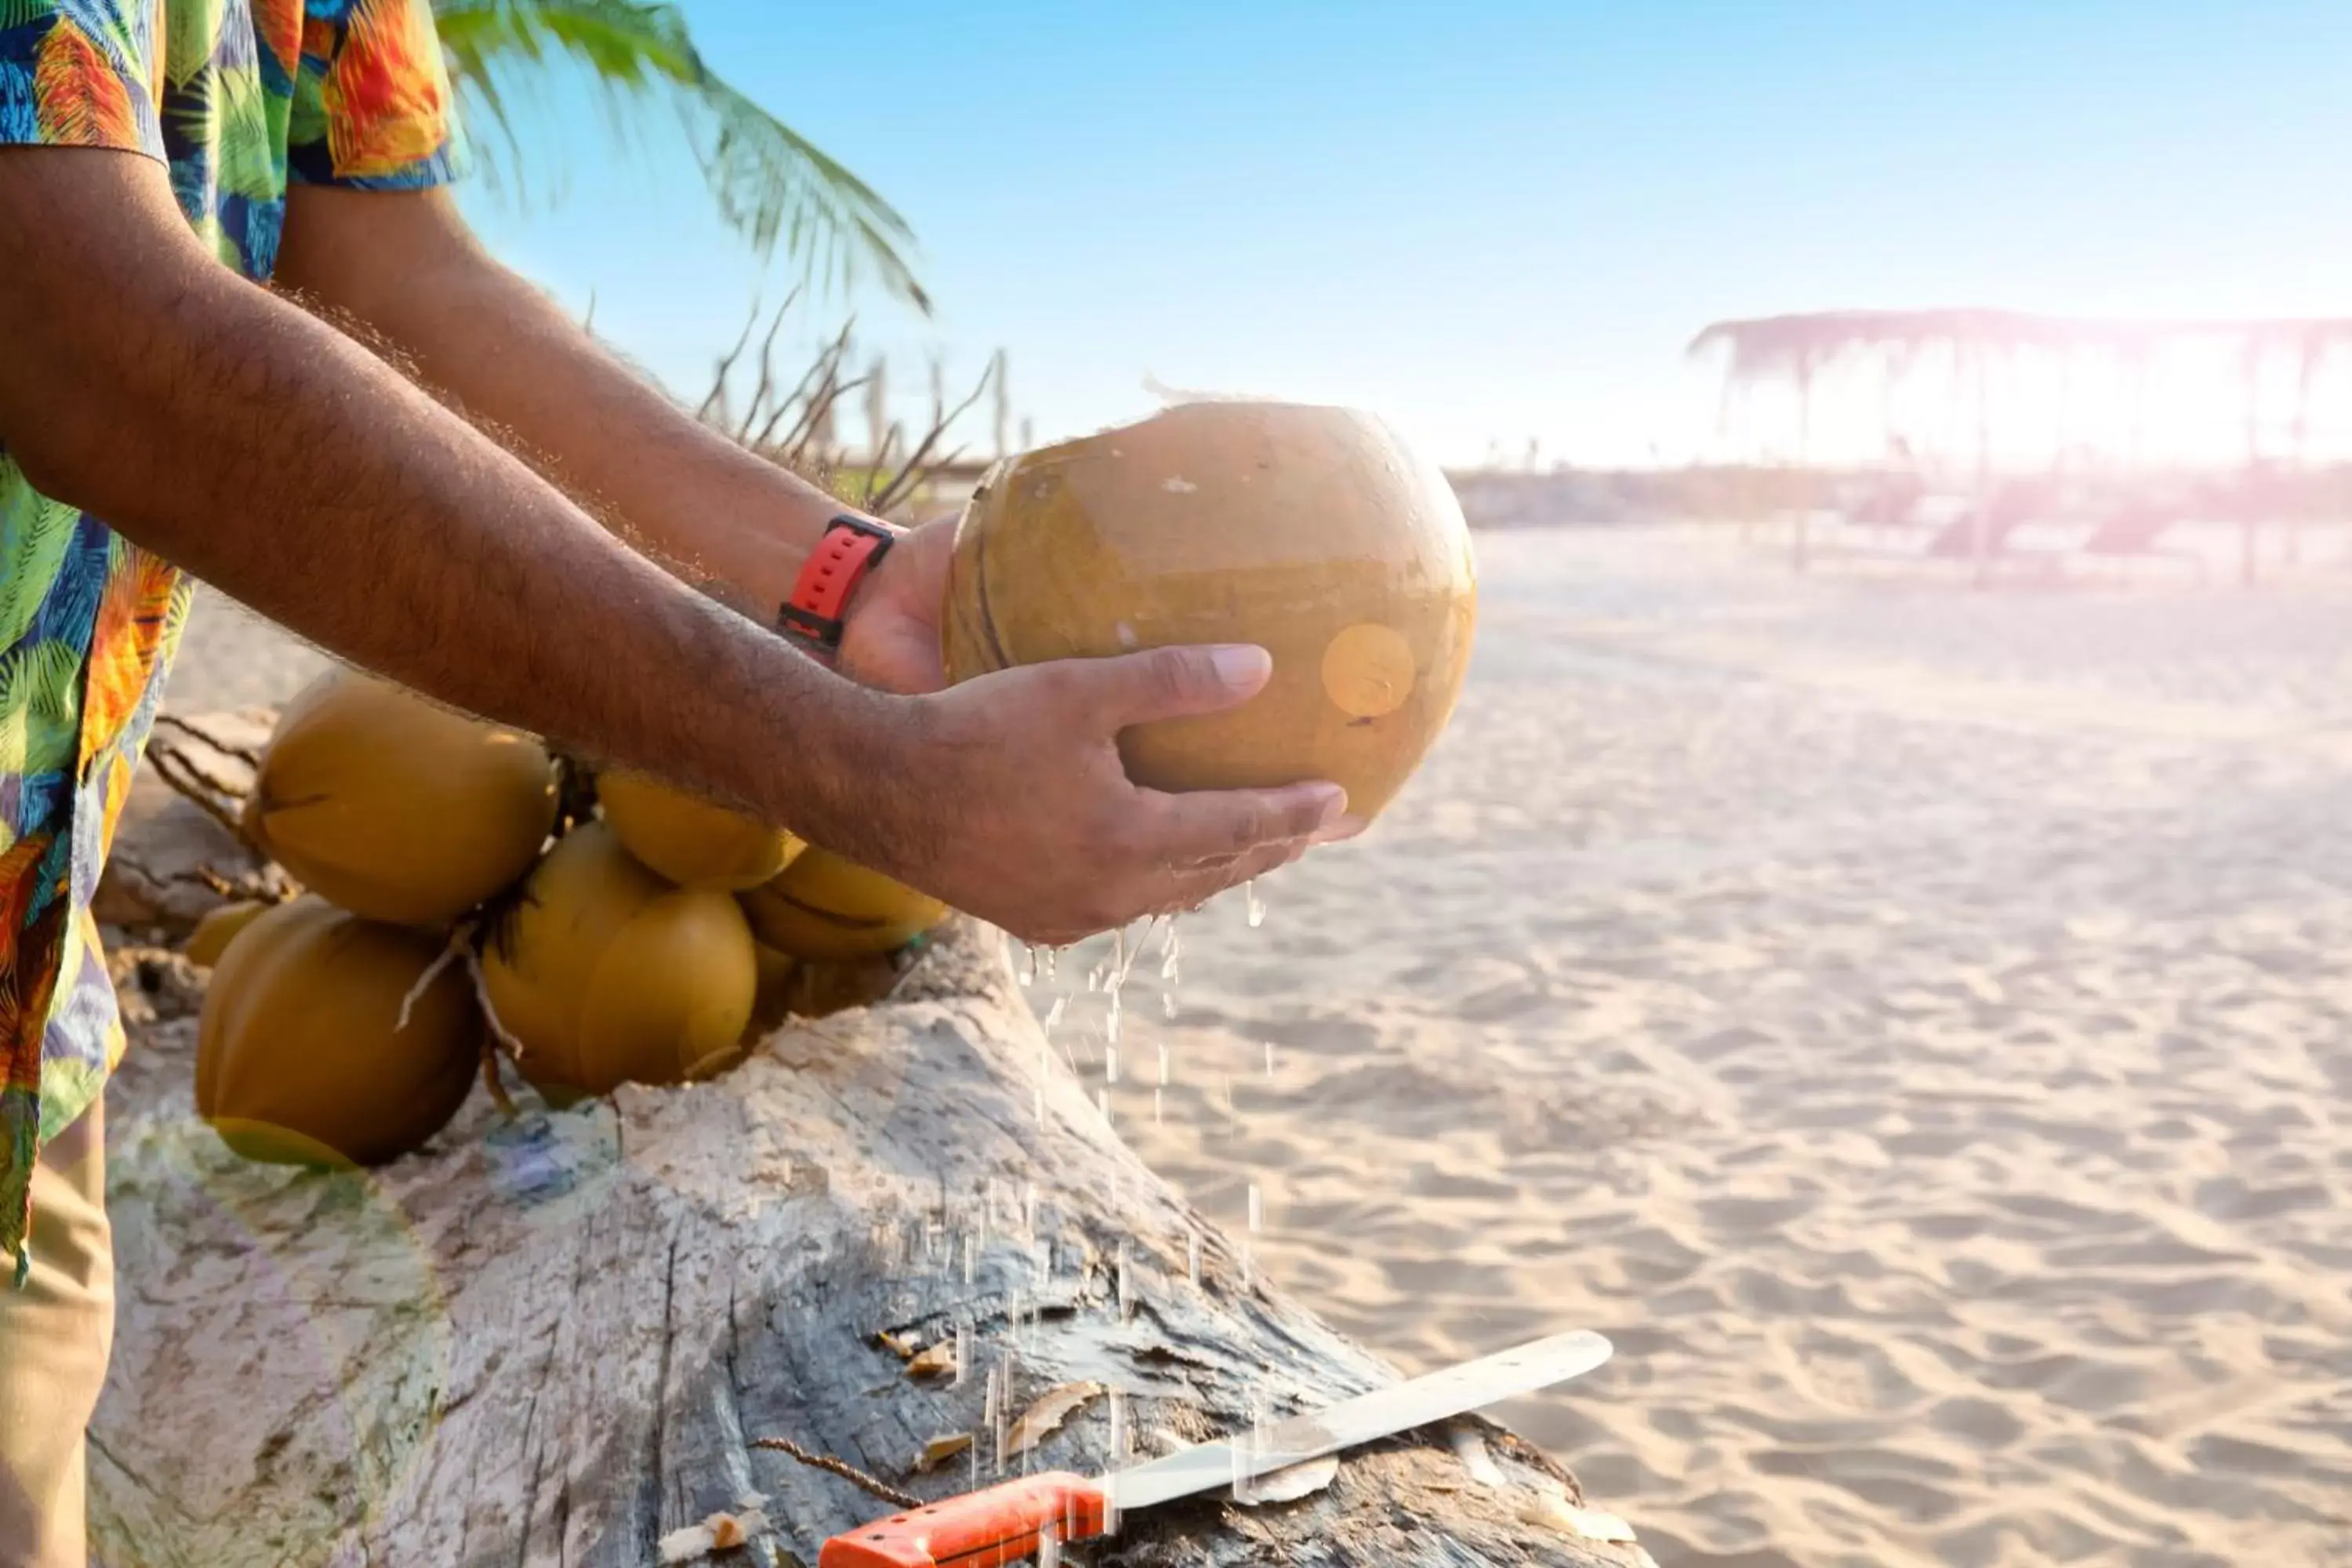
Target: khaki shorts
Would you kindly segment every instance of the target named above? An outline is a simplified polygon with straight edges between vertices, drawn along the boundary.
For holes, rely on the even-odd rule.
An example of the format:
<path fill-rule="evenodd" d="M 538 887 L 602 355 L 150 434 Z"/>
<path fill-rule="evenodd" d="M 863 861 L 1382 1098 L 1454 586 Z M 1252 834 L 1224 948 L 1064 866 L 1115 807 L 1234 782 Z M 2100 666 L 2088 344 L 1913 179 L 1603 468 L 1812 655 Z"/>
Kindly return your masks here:
<path fill-rule="evenodd" d="M 85 1432 L 103 1385 L 113 1331 L 113 1263 L 104 1199 L 103 1105 L 95 1106 L 44 1151 L 34 1173 L 30 1278 L 26 1289 L 16 1291 L 0 1278 L 0 1568 L 87 1568 Z"/>

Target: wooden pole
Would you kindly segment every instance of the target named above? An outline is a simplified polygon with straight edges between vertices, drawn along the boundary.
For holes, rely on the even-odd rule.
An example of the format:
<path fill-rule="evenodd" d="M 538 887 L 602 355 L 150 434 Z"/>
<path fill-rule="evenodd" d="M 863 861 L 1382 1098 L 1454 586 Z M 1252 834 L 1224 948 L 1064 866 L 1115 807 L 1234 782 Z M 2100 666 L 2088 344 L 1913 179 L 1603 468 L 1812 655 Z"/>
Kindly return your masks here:
<path fill-rule="evenodd" d="M 2258 339 L 2248 342 L 2242 358 L 2245 390 L 2245 481 L 2242 504 L 2240 579 L 2242 586 L 2254 586 L 2258 574 L 2258 535 L 2260 442 L 2260 383 L 2261 352 Z"/>
<path fill-rule="evenodd" d="M 1990 581 L 1994 536 L 1990 513 L 1993 498 L 1990 434 L 1990 421 L 1987 352 L 1980 343 L 1969 350 L 1976 384 L 1977 422 L 1977 450 L 1976 504 L 1972 532 L 1973 558 L 1972 586 L 1981 589 Z"/>
<path fill-rule="evenodd" d="M 1812 505 L 1812 489 L 1809 466 L 1810 447 L 1810 416 L 1813 366 L 1809 353 L 1800 359 L 1795 375 L 1798 398 L 1798 426 L 1795 454 L 1795 473 L 1796 511 L 1791 540 L 1791 563 L 1794 570 L 1801 574 L 1809 569 L 1809 539 Z"/>

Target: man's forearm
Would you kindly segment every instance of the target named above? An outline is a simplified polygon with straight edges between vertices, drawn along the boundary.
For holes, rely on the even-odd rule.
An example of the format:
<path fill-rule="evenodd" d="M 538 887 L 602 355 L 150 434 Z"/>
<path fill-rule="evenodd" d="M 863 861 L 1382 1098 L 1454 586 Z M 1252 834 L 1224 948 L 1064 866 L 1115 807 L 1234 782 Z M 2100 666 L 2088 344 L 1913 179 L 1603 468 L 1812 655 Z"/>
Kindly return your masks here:
<path fill-rule="evenodd" d="M 388 339 L 430 385 L 517 439 L 527 457 L 552 461 L 562 483 L 636 544 L 762 622 L 773 616 L 828 518 L 845 509 L 817 489 L 699 423 L 607 352 L 543 295 L 480 249 L 442 193 L 391 195 L 298 190 L 279 279 Z"/>
<path fill-rule="evenodd" d="M 169 193 L 142 167 L 121 208 L 101 204 L 25 247 L 0 232 L 0 260 L 18 305 L 0 304 L 0 333 L 16 370 L 0 369 L 0 431 L 33 481 L 331 650 L 457 705 L 784 818 L 847 851 L 895 862 L 895 847 L 860 842 L 867 818 L 855 806 L 858 774 L 879 768 L 899 717 L 890 700 L 826 675 L 752 624 L 704 600 L 604 532 L 559 492 L 343 335 L 220 269 L 167 223 Z M 805 735 L 810 744 L 738 750 L 745 731 Z"/>

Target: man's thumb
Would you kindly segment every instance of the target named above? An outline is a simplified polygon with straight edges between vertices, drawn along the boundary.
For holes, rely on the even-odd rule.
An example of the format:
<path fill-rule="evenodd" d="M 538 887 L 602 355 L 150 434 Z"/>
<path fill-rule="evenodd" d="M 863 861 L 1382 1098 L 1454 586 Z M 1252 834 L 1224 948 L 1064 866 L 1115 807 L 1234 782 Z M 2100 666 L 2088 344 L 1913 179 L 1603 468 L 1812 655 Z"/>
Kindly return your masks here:
<path fill-rule="evenodd" d="M 1167 647 L 1099 660 L 1104 717 L 1117 727 L 1223 710 L 1241 705 L 1263 689 L 1273 672 L 1272 658 L 1264 648 L 1250 644 Z"/>

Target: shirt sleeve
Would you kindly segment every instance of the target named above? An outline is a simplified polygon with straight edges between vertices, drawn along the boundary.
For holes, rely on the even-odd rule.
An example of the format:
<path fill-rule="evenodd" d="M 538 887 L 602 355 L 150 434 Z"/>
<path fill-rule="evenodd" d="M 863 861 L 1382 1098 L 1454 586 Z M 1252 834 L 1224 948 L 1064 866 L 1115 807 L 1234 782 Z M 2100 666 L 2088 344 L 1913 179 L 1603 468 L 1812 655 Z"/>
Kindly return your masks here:
<path fill-rule="evenodd" d="M 427 0 L 308 0 L 289 122 L 289 175 L 297 183 L 389 190 L 417 189 L 448 183 L 462 173 L 466 162 L 451 86 Z"/>
<path fill-rule="evenodd" d="M 153 29 L 159 8 L 152 0 L 0 0 L 0 144 L 97 147 L 163 157 Z"/>

